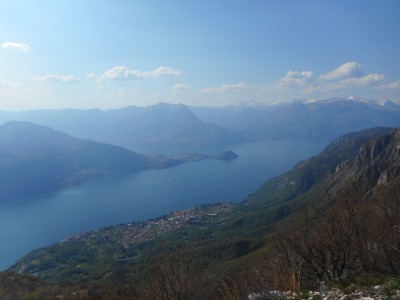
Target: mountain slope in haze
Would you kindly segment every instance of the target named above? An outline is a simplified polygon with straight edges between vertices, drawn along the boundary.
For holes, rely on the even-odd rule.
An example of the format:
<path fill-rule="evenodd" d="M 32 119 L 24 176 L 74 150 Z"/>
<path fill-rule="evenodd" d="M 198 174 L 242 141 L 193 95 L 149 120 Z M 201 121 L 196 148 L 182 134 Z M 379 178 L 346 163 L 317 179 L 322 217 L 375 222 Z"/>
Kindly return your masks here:
<path fill-rule="evenodd" d="M 134 151 L 145 152 L 169 153 L 188 152 L 197 152 L 201 150 L 251 140 L 280 139 L 301 140 L 331 140 L 349 132 L 357 131 L 378 126 L 395 127 L 400 126 L 400 105 L 397 101 L 375 102 L 351 97 L 347 99 L 340 98 L 317 101 L 299 101 L 270 105 L 243 104 L 224 107 L 190 107 L 180 104 L 171 104 L 161 103 L 148 107 L 139 107 L 131 106 L 126 108 L 103 111 L 98 109 L 84 110 L 75 109 L 57 110 L 43 110 L 19 112 L 0 112 L 0 123 L 13 120 L 28 121 L 54 128 L 79 138 L 89 139 L 125 147 Z"/>
<path fill-rule="evenodd" d="M 180 152 L 185 148 L 192 152 L 197 149 L 240 142 L 244 140 L 242 136 L 225 129 L 218 125 L 204 123 L 186 106 L 179 104 L 171 104 L 161 103 L 150 107 L 137 107 L 133 106 L 121 109 L 102 111 L 97 109 L 87 110 L 70 109 L 64 110 L 44 110 L 20 112 L 0 112 L 0 122 L 15 120 L 32 122 L 50 127 L 67 133 L 73 136 L 121 146 L 138 152 L 156 152 L 161 153 L 165 150 L 172 152 Z"/>
<path fill-rule="evenodd" d="M 120 121 L 119 132 L 112 142 L 119 145 L 125 144 L 131 149 L 136 148 L 149 147 L 155 149 L 158 147 L 185 147 L 198 148 L 238 142 L 243 140 L 240 136 L 229 131 L 217 125 L 204 123 L 187 107 L 181 104 L 177 105 L 161 103 L 154 106 L 143 108 L 126 108 L 131 113 L 126 116 L 125 122 Z"/>
<path fill-rule="evenodd" d="M 358 131 L 378 126 L 395 127 L 400 126 L 400 103 L 393 101 L 377 102 L 350 97 L 346 99 L 339 98 L 316 101 L 298 101 L 287 103 L 264 105 L 239 105 L 220 108 L 191 108 L 204 122 L 211 122 L 240 133 L 250 138 L 257 139 L 272 139 L 331 140 L 349 132 Z"/>
<path fill-rule="evenodd" d="M 318 202 L 318 214 L 314 215 L 311 226 L 314 230 L 326 227 L 315 225 L 326 221 L 326 209 L 332 209 L 335 216 L 334 220 L 366 220 L 365 227 L 375 223 L 365 216 L 354 218 L 344 218 L 342 214 L 347 213 L 339 200 L 329 205 L 318 195 L 313 194 L 313 190 L 327 178 L 338 174 L 353 187 L 353 183 L 338 173 L 345 171 L 345 166 L 336 168 L 350 159 L 352 163 L 348 165 L 360 179 L 369 179 L 368 168 L 378 166 L 376 178 L 389 173 L 394 175 L 381 184 L 381 188 L 389 189 L 397 186 L 399 179 L 399 158 L 400 131 L 386 128 L 375 128 L 370 130 L 348 134 L 335 140 L 320 154 L 300 163 L 291 171 L 267 181 L 263 186 L 241 204 L 220 213 L 204 214 L 208 217 L 191 219 L 190 210 L 147 222 L 122 226 L 108 227 L 95 232 L 80 235 L 52 246 L 33 251 L 9 269 L 15 272 L 36 273 L 41 277 L 58 281 L 100 280 L 122 282 L 120 281 L 143 283 L 147 286 L 157 278 L 157 271 L 168 272 L 167 265 L 157 265 L 169 256 L 174 266 L 181 266 L 187 273 L 186 256 L 173 256 L 174 250 L 181 254 L 182 245 L 196 245 L 189 251 L 196 251 L 190 259 L 194 261 L 195 286 L 199 291 L 198 299 L 208 298 L 201 294 L 207 290 L 215 294 L 224 287 L 219 284 L 229 276 L 229 283 L 240 285 L 244 281 L 256 283 L 260 278 L 264 284 L 271 281 L 265 279 L 277 264 L 263 268 L 270 260 L 276 262 L 285 252 L 279 252 L 276 257 L 270 257 L 277 242 L 276 228 L 283 231 L 289 242 L 293 239 L 302 243 L 301 237 L 296 230 L 304 228 L 301 222 L 305 204 L 312 200 Z M 164 234 L 155 234 L 145 242 L 126 243 L 135 239 L 135 230 L 152 234 L 148 229 L 151 224 L 164 228 L 176 225 L 175 215 L 188 220 L 185 224 Z M 370 216 L 377 221 L 380 213 L 372 204 L 373 200 L 364 201 L 368 204 L 369 211 L 365 209 L 361 197 L 349 201 L 355 205 L 355 212 L 378 213 Z M 324 247 L 319 253 L 324 253 L 334 246 L 345 248 L 339 241 L 340 236 L 349 237 L 341 234 L 336 241 L 330 242 L 327 235 L 321 235 L 326 240 L 316 239 L 316 244 Z M 372 227 L 363 231 L 372 233 L 363 243 L 386 243 L 378 239 L 381 234 L 374 235 Z M 387 260 L 379 258 L 380 265 L 376 272 L 389 272 L 390 267 Z M 383 257 L 385 251 L 390 251 L 382 246 L 375 248 L 383 250 L 370 253 L 370 258 Z M 358 259 L 356 263 L 361 263 L 359 249 L 354 247 L 345 250 Z M 363 186 L 362 193 L 367 194 L 377 186 L 376 182 Z M 345 265 L 352 272 L 361 270 L 359 265 Z M 283 266 L 290 267 L 291 258 L 283 257 Z M 282 275 L 282 282 L 292 274 L 290 270 Z M 329 258 L 325 258 L 327 271 L 331 270 Z M 307 268 L 309 262 L 302 260 L 301 267 Z M 351 223 L 351 227 L 343 227 L 347 233 L 355 224 Z M 359 246 L 361 239 L 357 244 L 352 236 L 350 242 Z M 293 249 L 287 254 L 297 257 Z M 171 267 L 171 273 L 176 274 L 176 269 Z M 333 187 L 338 183 L 333 179 Z M 353 213 L 352 205 L 348 210 Z M 306 240 L 301 246 L 308 245 Z M 400 244 L 400 238 L 394 242 Z M 320 278 L 313 278 L 319 283 Z M 283 267 L 277 271 L 284 272 Z M 398 218 L 392 219 L 399 222 Z"/>
<path fill-rule="evenodd" d="M 66 134 L 47 127 L 28 122 L 13 121 L 0 125 L 0 199 L 4 201 L 21 197 L 34 196 L 70 186 L 78 185 L 99 176 L 111 173 L 132 172 L 152 168 L 164 168 L 188 162 L 197 161 L 206 159 L 231 160 L 237 157 L 235 153 L 228 151 L 215 154 L 180 154 L 172 155 L 150 154 L 138 154 L 122 147 L 88 140 L 78 139 Z"/>
<path fill-rule="evenodd" d="M 45 127 L 26 122 L 8 122 L 0 127 L 0 194 L 2 200 L 41 194 L 58 189 L 79 184 L 96 177 L 109 173 L 135 171 L 151 167 L 147 159 L 140 155 L 121 147 L 85 140 L 77 139 L 58 131 Z"/>

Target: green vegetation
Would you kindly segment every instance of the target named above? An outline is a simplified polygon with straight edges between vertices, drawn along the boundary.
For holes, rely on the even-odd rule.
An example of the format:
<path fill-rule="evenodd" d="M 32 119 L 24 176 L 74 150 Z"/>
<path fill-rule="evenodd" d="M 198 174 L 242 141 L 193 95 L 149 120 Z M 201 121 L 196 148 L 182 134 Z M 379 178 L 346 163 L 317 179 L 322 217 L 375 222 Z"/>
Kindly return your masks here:
<path fill-rule="evenodd" d="M 43 281 L 36 277 L 7 272 L 0 273 L 0 299 L 5 300 L 37 300 L 68 299 L 72 300 L 95 299 L 89 297 L 88 291 L 85 287 L 57 285 L 58 284 L 50 284 Z"/>

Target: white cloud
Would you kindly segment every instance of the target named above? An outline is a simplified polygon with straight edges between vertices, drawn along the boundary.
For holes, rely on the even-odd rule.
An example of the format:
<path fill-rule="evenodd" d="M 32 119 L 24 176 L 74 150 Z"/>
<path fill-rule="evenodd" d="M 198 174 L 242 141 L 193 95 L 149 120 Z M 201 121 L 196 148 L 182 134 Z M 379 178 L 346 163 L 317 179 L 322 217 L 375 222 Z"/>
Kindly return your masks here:
<path fill-rule="evenodd" d="M 22 84 L 11 82 L 7 80 L 0 79 L 0 88 L 5 89 L 10 89 L 15 90 L 20 89 L 21 85 Z"/>
<path fill-rule="evenodd" d="M 344 64 L 343 64 L 334 70 L 325 74 L 319 77 L 323 80 L 329 80 L 346 77 L 361 77 L 363 74 L 362 67 L 359 63 L 355 62 L 348 62 Z"/>
<path fill-rule="evenodd" d="M 345 85 L 355 85 L 362 86 L 371 85 L 375 85 L 383 83 L 386 77 L 382 74 L 369 74 L 361 77 L 355 77 L 349 78 L 340 82 L 340 84 Z"/>
<path fill-rule="evenodd" d="M 163 66 L 161 66 L 151 71 L 143 72 L 143 74 L 145 78 L 150 77 L 169 76 L 179 76 L 183 75 L 183 72 L 169 67 Z"/>
<path fill-rule="evenodd" d="M 14 50 L 21 51 L 21 52 L 26 53 L 30 51 L 31 49 L 32 48 L 28 45 L 24 43 L 8 42 L 3 42 L 1 45 L 2 48 Z"/>
<path fill-rule="evenodd" d="M 128 67 L 122 66 L 116 66 L 109 70 L 108 70 L 101 76 L 100 81 L 113 80 L 128 80 L 137 79 L 142 77 L 142 73 L 140 71 L 129 69 Z"/>
<path fill-rule="evenodd" d="M 100 82 L 104 82 L 108 80 L 132 80 L 146 78 L 151 78 L 163 76 L 179 76 L 183 75 L 183 72 L 166 66 L 161 66 L 153 70 L 149 71 L 144 71 L 144 72 L 126 67 L 127 66 L 115 66 L 104 73 L 100 78 Z"/>
<path fill-rule="evenodd" d="M 93 72 L 91 72 L 87 74 L 86 77 L 86 78 L 90 79 L 94 79 L 97 78 L 97 74 Z"/>
<path fill-rule="evenodd" d="M 244 83 L 238 83 L 236 84 L 227 84 L 217 87 L 209 88 L 205 88 L 200 91 L 201 93 L 206 94 L 220 94 L 228 92 L 237 91 L 242 91 L 250 88 L 252 87 Z"/>
<path fill-rule="evenodd" d="M 174 92 L 178 92 L 188 90 L 191 88 L 189 85 L 182 83 L 179 83 L 175 84 L 172 88 L 172 89 Z"/>
<path fill-rule="evenodd" d="M 356 62 L 348 62 L 341 65 L 334 70 L 318 77 L 314 79 L 313 76 L 313 71 L 288 71 L 286 75 L 277 82 L 273 87 L 282 89 L 283 88 L 288 90 L 295 87 L 302 88 L 301 92 L 305 94 L 322 93 L 330 94 L 333 92 L 345 92 L 346 89 L 357 86 L 377 86 L 385 82 L 385 76 L 381 74 L 370 74 L 364 75 L 360 64 Z"/>
<path fill-rule="evenodd" d="M 64 83 L 68 83 L 80 81 L 80 78 L 73 75 L 62 75 L 48 74 L 41 77 L 35 77 L 34 80 L 39 82 L 54 81 Z"/>
<path fill-rule="evenodd" d="M 375 95 L 377 88 L 396 89 L 400 89 L 400 80 L 389 84 L 388 83 L 385 75 L 376 73 L 368 74 L 361 74 L 361 66 L 357 63 L 350 62 L 342 65 L 335 70 L 322 76 L 316 74 L 311 70 L 300 71 L 290 70 L 280 79 L 274 83 L 256 84 L 242 83 L 226 84 L 214 87 L 209 87 L 198 90 L 195 95 L 198 97 L 203 97 L 207 94 L 207 100 L 224 101 L 227 103 L 234 101 L 245 101 L 257 99 L 260 101 L 273 100 L 279 99 L 283 101 L 306 95 L 313 98 L 328 98 L 332 97 L 354 95 L 365 96 L 366 94 Z M 337 80 L 325 80 L 329 78 Z"/>
<path fill-rule="evenodd" d="M 353 77 L 342 80 L 338 82 L 328 82 L 320 81 L 316 82 L 303 91 L 305 95 L 306 94 L 319 93 L 324 93 L 328 94 L 334 92 L 345 92 L 352 88 L 357 86 L 372 87 L 381 86 L 385 81 L 385 76 L 382 74 L 368 74 L 361 77 Z"/>
<path fill-rule="evenodd" d="M 311 82 L 312 81 L 313 71 L 301 71 L 303 72 L 289 70 L 284 77 L 279 80 L 275 85 L 275 86 L 280 88 L 284 87 L 293 86 L 303 86 Z"/>
<path fill-rule="evenodd" d="M 384 89 L 393 90 L 400 89 L 400 80 L 386 84 L 380 86 L 380 88 Z"/>

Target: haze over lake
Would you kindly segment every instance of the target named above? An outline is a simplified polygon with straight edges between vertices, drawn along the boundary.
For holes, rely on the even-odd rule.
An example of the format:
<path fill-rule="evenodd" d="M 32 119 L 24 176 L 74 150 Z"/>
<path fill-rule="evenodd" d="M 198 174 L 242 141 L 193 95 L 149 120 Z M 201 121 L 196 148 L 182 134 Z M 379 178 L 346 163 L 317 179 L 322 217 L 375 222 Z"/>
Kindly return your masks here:
<path fill-rule="evenodd" d="M 22 256 L 31 250 L 60 241 L 72 234 L 94 229 L 108 225 L 148 219 L 176 210 L 189 208 L 201 204 L 225 201 L 237 202 L 245 199 L 248 194 L 254 192 L 262 182 L 289 169 L 298 162 L 320 152 L 328 142 L 307 142 L 275 141 L 273 142 L 257 142 L 240 145 L 230 149 L 239 155 L 238 159 L 231 161 L 205 160 L 200 162 L 190 163 L 166 169 L 144 171 L 135 173 L 102 177 L 80 186 L 59 191 L 31 200 L 0 208 L 0 269 L 5 269 Z"/>

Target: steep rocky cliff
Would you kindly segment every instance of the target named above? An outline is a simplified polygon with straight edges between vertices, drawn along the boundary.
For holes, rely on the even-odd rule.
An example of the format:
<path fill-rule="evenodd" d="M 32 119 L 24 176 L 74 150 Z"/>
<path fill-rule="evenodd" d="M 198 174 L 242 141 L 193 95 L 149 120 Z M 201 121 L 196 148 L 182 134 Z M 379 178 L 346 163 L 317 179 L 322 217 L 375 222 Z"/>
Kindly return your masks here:
<path fill-rule="evenodd" d="M 357 158 L 359 154 L 369 150 L 369 144 L 374 141 L 381 146 L 375 146 L 373 153 L 377 154 L 379 149 L 386 148 L 382 142 L 377 142 L 380 138 L 387 139 L 391 137 L 392 128 L 376 127 L 364 131 L 349 133 L 334 140 L 319 154 L 308 159 L 300 162 L 291 170 L 267 181 L 248 199 L 270 204 L 271 205 L 285 201 L 291 200 L 308 191 L 315 185 L 334 174 L 332 187 L 341 182 L 345 183 L 349 179 L 354 179 L 355 168 L 350 176 L 346 172 L 346 167 L 350 167 L 353 161 L 356 161 L 360 169 L 367 161 Z M 362 157 L 368 154 L 361 154 Z M 342 168 L 344 172 L 339 172 Z"/>
<path fill-rule="evenodd" d="M 369 140 L 362 145 L 356 157 L 352 159 L 344 161 L 338 165 L 333 176 L 334 181 L 337 186 L 342 186 L 349 183 L 357 186 L 366 192 L 366 190 L 387 184 L 396 178 L 400 175 L 400 129 L 395 129 L 389 134 Z"/>

